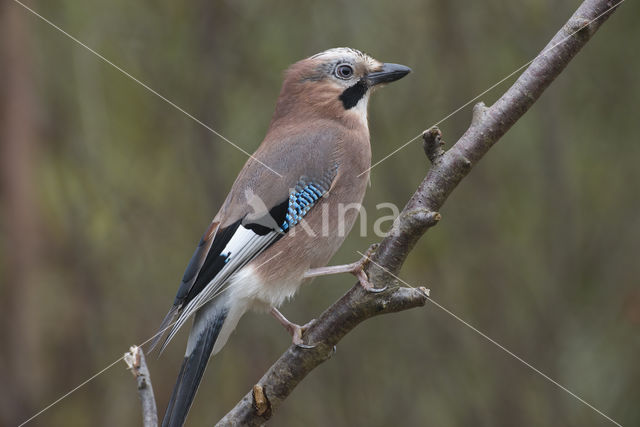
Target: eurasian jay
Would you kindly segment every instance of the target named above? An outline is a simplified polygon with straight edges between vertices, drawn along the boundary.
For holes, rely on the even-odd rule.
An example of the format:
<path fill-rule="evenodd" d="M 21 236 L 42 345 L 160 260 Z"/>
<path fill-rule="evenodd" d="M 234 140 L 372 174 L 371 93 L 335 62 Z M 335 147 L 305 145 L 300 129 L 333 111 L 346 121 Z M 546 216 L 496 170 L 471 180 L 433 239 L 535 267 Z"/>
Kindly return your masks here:
<path fill-rule="evenodd" d="M 358 205 L 362 202 L 369 179 L 371 153 L 367 116 L 367 106 L 370 94 L 378 85 L 398 80 L 410 72 L 410 68 L 400 65 L 380 62 L 357 50 L 349 48 L 334 48 L 294 63 L 286 72 L 284 81 L 266 137 L 241 170 L 220 210 L 202 237 L 184 275 L 171 309 L 163 321 L 157 341 L 166 328 L 170 331 L 162 346 L 162 350 L 185 322 L 193 315 L 193 322 L 183 363 L 163 420 L 163 426 L 183 426 L 210 356 L 221 350 L 243 314 L 249 309 L 269 311 L 291 332 L 294 343 L 304 348 L 302 333 L 304 328 L 288 321 L 277 309 L 284 301 L 293 296 L 303 281 L 319 275 L 349 272 L 356 274 L 365 288 L 374 292 L 359 264 L 323 268 L 340 246 L 356 219 L 357 210 L 342 210 L 343 216 L 338 216 L 338 206 Z"/>

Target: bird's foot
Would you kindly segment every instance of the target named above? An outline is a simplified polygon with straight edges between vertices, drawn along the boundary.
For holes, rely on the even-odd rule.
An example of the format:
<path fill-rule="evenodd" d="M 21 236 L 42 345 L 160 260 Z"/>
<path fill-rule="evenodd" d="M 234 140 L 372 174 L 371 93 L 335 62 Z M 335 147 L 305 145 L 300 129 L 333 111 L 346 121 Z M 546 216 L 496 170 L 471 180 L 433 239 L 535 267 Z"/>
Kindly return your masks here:
<path fill-rule="evenodd" d="M 304 333 L 315 321 L 314 319 L 302 326 L 295 323 L 291 322 L 278 310 L 274 307 L 271 308 L 271 313 L 287 331 L 288 331 L 292 338 L 292 343 L 296 346 L 303 349 L 310 349 L 316 347 L 313 345 L 305 344 L 302 337 Z"/>
<path fill-rule="evenodd" d="M 361 259 L 361 260 L 353 264 L 354 268 L 351 272 L 353 274 L 357 277 L 361 286 L 368 292 L 377 293 L 385 291 L 387 288 L 386 286 L 379 288 L 374 287 L 369 281 L 366 272 L 364 271 L 367 265 L 370 261 L 373 254 L 376 250 L 379 244 L 372 244 L 367 250 Z"/>

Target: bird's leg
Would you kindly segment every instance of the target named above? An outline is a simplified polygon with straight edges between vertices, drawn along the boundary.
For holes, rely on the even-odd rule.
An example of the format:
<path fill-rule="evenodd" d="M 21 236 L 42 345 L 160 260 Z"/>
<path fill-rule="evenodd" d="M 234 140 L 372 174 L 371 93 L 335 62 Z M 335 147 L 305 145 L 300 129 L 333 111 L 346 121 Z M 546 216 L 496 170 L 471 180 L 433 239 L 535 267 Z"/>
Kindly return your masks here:
<path fill-rule="evenodd" d="M 387 287 L 379 288 L 375 288 L 369 281 L 367 275 L 364 270 L 369 261 L 371 256 L 377 247 L 377 245 L 371 245 L 365 254 L 359 261 L 349 264 L 334 266 L 330 266 L 310 269 L 306 271 L 303 277 L 308 278 L 334 274 L 347 273 L 355 275 L 358 279 L 361 286 L 369 292 L 383 292 Z"/>
<path fill-rule="evenodd" d="M 271 315 L 287 330 L 292 337 L 292 341 L 295 346 L 306 349 L 314 348 L 316 345 L 308 345 L 303 343 L 302 336 L 303 332 L 315 321 L 315 319 L 302 326 L 291 322 L 277 309 L 273 306 L 270 311 Z"/>

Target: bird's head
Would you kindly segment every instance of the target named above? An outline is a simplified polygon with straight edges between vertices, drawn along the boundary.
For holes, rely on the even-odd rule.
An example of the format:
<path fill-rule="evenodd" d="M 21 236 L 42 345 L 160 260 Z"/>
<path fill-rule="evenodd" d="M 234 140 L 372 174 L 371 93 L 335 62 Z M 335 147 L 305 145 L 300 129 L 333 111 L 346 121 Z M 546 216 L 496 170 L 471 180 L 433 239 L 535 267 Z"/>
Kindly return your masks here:
<path fill-rule="evenodd" d="M 335 119 L 344 119 L 366 125 L 367 121 L 367 107 L 369 96 L 374 89 L 403 77 L 411 71 L 407 66 L 381 62 L 355 49 L 349 48 L 333 48 L 317 54 L 293 64 L 287 71 L 272 123 L 289 115 L 322 116 Z"/>

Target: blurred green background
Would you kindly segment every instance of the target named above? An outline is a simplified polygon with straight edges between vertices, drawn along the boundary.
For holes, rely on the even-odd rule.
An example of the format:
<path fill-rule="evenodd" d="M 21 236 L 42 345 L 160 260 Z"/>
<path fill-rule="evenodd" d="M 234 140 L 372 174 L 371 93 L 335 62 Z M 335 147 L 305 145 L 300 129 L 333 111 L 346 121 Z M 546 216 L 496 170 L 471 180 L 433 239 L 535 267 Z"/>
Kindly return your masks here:
<path fill-rule="evenodd" d="M 129 346 L 151 337 L 172 302 L 186 262 L 247 157 L 15 3 L 7 0 L 0 7 L 2 24 L 0 162 L 0 312 L 2 340 L 0 347 L 0 425 L 15 426 L 123 354 Z M 410 284 L 430 286 L 433 298 L 624 425 L 640 425 L 640 191 L 638 104 L 638 2 L 626 2 L 533 107 L 460 185 L 443 209 L 443 221 L 420 241 L 401 274 Z M 375 162 L 535 56 L 578 6 L 580 1 L 524 0 L 516 1 L 270 1 L 31 1 L 25 3 L 248 151 L 254 151 L 266 131 L 286 66 L 329 47 L 348 46 L 364 50 L 380 60 L 410 65 L 413 74 L 376 94 L 370 104 L 370 130 Z M 274 416 L 272 426 L 383 426 L 392 425 L 477 426 L 608 425 L 608 421 L 429 303 L 426 307 L 365 322 L 343 340 L 333 358 L 311 373 Z M 267 315 L 247 314 L 223 351 L 210 364 L 188 420 L 189 425 L 212 425 L 244 395 L 289 344 L 289 336 Z M 132 377 L 121 362 L 31 422 L 33 426 L 140 426 L 140 407 Z M 375 168 L 366 200 L 369 236 L 359 236 L 359 224 L 331 263 L 350 262 L 378 238 L 371 233 L 378 203 L 391 202 L 403 206 L 429 167 L 418 141 Z M 303 323 L 319 314 L 355 282 L 349 275 L 318 279 L 281 310 L 292 320 Z M 160 413 L 164 412 L 182 358 L 186 334 L 182 332 L 161 358 L 148 358 Z M 465 131 L 471 115 L 469 106 L 440 125 L 447 142 L 452 143 Z M 506 89 L 510 81 L 481 98 L 490 104 Z"/>

